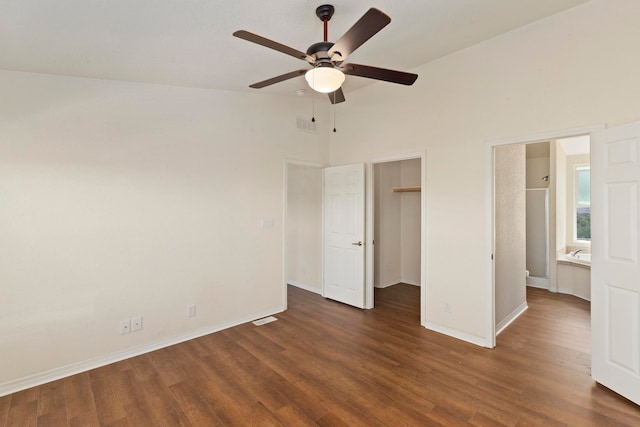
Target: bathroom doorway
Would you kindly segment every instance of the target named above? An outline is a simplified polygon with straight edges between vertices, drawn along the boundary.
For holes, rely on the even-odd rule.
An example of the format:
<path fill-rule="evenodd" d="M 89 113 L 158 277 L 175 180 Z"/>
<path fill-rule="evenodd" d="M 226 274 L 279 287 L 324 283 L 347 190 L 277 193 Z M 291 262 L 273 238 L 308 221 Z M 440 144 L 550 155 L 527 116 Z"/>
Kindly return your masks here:
<path fill-rule="evenodd" d="M 590 268 L 587 255 L 583 255 L 578 266 L 572 265 L 565 257 L 579 251 L 583 253 L 590 253 L 590 242 L 583 223 L 589 222 L 589 175 L 582 173 L 579 179 L 577 174 L 589 169 L 589 136 L 586 132 L 583 136 L 559 137 L 536 141 L 499 144 L 494 147 L 494 255 L 494 330 L 496 336 L 527 309 L 527 287 L 540 288 L 548 291 L 573 295 L 586 300 L 590 300 Z"/>

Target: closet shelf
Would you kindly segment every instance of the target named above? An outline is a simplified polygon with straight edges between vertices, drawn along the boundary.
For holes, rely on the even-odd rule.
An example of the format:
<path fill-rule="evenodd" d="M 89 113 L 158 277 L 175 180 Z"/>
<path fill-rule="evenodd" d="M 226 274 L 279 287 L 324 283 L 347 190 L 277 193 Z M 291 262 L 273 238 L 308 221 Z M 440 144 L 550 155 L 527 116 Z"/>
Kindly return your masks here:
<path fill-rule="evenodd" d="M 421 187 L 398 187 L 393 189 L 393 192 L 397 192 L 401 193 L 406 192 L 419 192 L 421 191 Z"/>

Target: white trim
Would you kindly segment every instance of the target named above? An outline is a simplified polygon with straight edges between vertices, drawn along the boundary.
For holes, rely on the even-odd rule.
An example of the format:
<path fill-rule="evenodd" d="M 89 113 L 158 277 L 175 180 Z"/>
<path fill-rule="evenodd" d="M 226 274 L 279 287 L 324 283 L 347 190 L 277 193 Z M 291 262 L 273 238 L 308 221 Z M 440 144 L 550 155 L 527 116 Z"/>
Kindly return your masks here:
<path fill-rule="evenodd" d="M 420 282 L 418 281 L 402 278 L 400 279 L 400 283 L 415 286 L 421 286 Z"/>
<path fill-rule="evenodd" d="M 427 282 L 427 244 L 428 238 L 427 215 L 427 158 L 427 154 L 426 150 L 421 153 L 420 159 L 421 157 L 421 261 L 420 284 L 420 307 L 421 325 L 426 328 L 427 322 L 427 292 L 426 288 Z"/>
<path fill-rule="evenodd" d="M 378 284 L 374 284 L 375 288 L 385 288 L 396 285 L 401 284 L 405 284 L 415 286 L 421 286 L 419 282 L 417 281 L 409 280 L 401 278 L 397 279 L 395 279 L 389 280 Z"/>
<path fill-rule="evenodd" d="M 487 265 L 485 282 L 487 299 L 486 304 L 486 339 L 485 346 L 491 348 L 495 347 L 496 338 L 495 327 L 495 268 L 493 257 L 495 245 L 495 223 L 494 164 L 494 148 L 498 146 L 554 140 L 568 137 L 588 134 L 605 128 L 604 124 L 595 125 L 552 131 L 537 134 L 497 139 L 487 141 L 485 147 L 486 179 L 485 193 L 487 202 L 486 209 L 486 226 L 487 234 L 486 253 Z"/>
<path fill-rule="evenodd" d="M 304 290 L 307 291 L 321 295 L 322 295 L 322 288 L 319 288 L 304 284 L 293 280 L 289 280 L 288 283 L 290 285 Z"/>
<path fill-rule="evenodd" d="M 605 125 L 603 124 L 586 126 L 562 130 L 551 131 L 527 136 L 521 136 L 511 137 L 500 139 L 490 140 L 486 143 L 492 147 L 506 145 L 541 142 L 558 139 L 589 134 L 596 131 L 605 129 Z"/>
<path fill-rule="evenodd" d="M 427 323 L 423 326 L 427 329 L 450 336 L 450 337 L 454 338 L 474 344 L 480 346 L 486 347 L 486 342 L 485 338 L 481 337 L 444 326 L 435 323 L 429 322 L 425 322 Z"/>
<path fill-rule="evenodd" d="M 386 288 L 400 283 L 401 281 L 401 279 L 397 278 L 399 279 L 393 279 L 380 283 L 374 284 L 374 287 L 377 288 Z"/>
<path fill-rule="evenodd" d="M 527 301 L 525 301 L 502 321 L 496 326 L 496 335 L 499 335 L 505 329 L 514 321 L 528 309 Z"/>
<path fill-rule="evenodd" d="M 251 314 L 233 321 L 197 329 L 171 338 L 113 353 L 59 367 L 0 384 L 0 397 L 67 377 L 73 375 L 144 354 L 226 329 L 279 313 L 284 312 L 283 306 L 258 313 Z"/>
<path fill-rule="evenodd" d="M 590 297 L 584 294 L 582 294 L 573 289 L 569 288 L 558 288 L 557 293 L 574 296 L 587 301 L 591 301 Z"/>
<path fill-rule="evenodd" d="M 375 249 L 374 241 L 375 239 L 375 230 L 374 223 L 375 219 L 374 198 L 374 169 L 372 163 L 368 162 L 365 165 L 365 240 L 366 244 L 365 249 L 365 309 L 370 309 L 374 308 L 375 301 L 374 290 L 374 271 Z"/>

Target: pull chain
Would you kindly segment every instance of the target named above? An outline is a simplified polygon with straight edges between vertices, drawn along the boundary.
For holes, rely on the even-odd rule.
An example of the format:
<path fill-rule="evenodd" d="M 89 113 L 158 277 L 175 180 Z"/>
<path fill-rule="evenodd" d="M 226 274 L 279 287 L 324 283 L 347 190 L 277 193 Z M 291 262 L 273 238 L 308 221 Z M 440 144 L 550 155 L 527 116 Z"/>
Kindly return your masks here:
<path fill-rule="evenodd" d="M 312 89 L 312 117 L 311 122 L 314 123 L 315 123 L 316 119 L 315 118 L 315 90 Z M 313 85 L 315 88 L 315 73 L 312 74 Z"/>
<path fill-rule="evenodd" d="M 333 119 L 334 123 L 333 132 L 336 133 L 336 94 L 337 90 L 333 92 Z"/>

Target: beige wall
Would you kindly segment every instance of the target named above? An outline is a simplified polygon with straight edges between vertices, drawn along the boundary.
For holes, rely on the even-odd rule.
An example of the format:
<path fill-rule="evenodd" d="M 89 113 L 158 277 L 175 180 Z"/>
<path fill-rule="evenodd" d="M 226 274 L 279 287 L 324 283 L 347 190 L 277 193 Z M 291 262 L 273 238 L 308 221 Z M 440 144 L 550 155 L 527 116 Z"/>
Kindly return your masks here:
<path fill-rule="evenodd" d="M 549 181 L 544 181 L 542 177 L 550 175 L 550 157 L 545 157 L 543 158 L 527 158 L 526 163 L 526 188 L 548 188 L 549 184 Z"/>
<path fill-rule="evenodd" d="M 322 293 L 322 168 L 288 163 L 287 168 L 287 224 L 286 228 L 287 274 L 287 283 L 318 293 Z"/>
<path fill-rule="evenodd" d="M 5 102 L 0 103 L 0 317 L 0 395 L 34 376 L 62 374 L 161 345 L 284 309 L 283 238 L 283 166 L 285 158 L 324 164 L 327 160 L 327 129 L 314 135 L 296 130 L 296 116 L 308 105 L 299 99 L 0 71 L 0 92 Z M 144 330 L 120 336 L 119 320 L 136 315 L 144 316 Z M 196 303 L 197 317 L 186 319 L 186 306 Z M 273 219 L 273 228 L 261 228 L 262 219 Z M 326 111 L 317 111 L 318 121 L 326 123 Z"/>
<path fill-rule="evenodd" d="M 348 107 L 341 112 L 341 132 L 331 135 L 331 163 L 338 164 L 390 157 L 426 150 L 426 231 L 427 235 L 426 270 L 426 325 L 472 340 L 485 339 L 490 321 L 488 282 L 491 266 L 487 251 L 491 238 L 490 201 L 487 182 L 491 167 L 487 162 L 487 142 L 510 137 L 520 137 L 597 124 L 615 125 L 640 119 L 640 81 L 637 77 L 640 61 L 637 49 L 640 32 L 636 17 L 640 15 L 640 2 L 633 0 L 595 0 L 575 8 L 414 69 L 420 76 L 412 87 L 378 83 L 348 94 Z M 452 313 L 446 313 L 442 308 L 448 301 L 452 306 Z M 459 253 L 465 253 L 462 269 Z"/>

